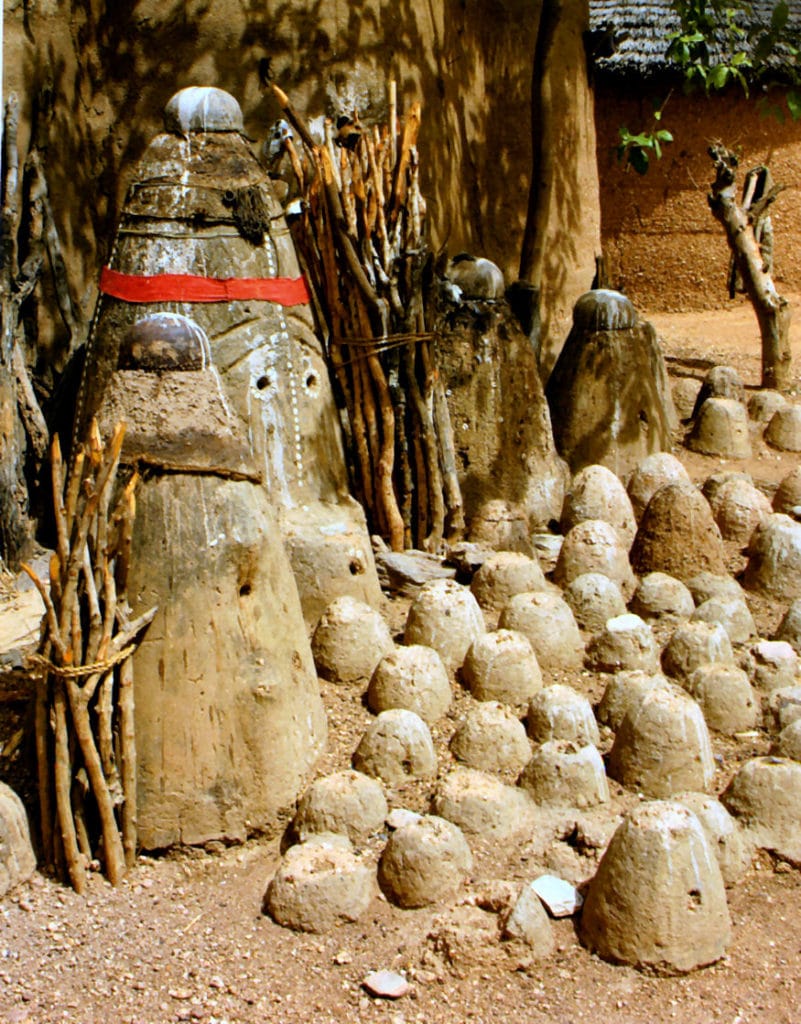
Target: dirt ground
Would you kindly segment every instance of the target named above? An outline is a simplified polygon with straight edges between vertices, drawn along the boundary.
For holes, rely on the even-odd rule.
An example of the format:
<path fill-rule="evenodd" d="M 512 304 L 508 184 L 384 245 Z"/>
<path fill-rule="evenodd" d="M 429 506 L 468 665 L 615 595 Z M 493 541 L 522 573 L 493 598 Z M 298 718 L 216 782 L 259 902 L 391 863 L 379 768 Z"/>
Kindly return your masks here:
<path fill-rule="evenodd" d="M 280 837 L 252 839 L 242 846 L 183 852 L 159 858 L 145 857 L 116 891 L 95 874 L 85 899 L 40 874 L 0 901 L 0 1024 L 205 1022 L 209 1024 L 355 1024 L 359 1022 L 450 1024 L 517 1021 L 565 1023 L 606 1020 L 629 1024 L 709 1024 L 800 1024 L 801 873 L 762 854 L 728 895 L 734 934 L 728 956 L 716 965 L 681 978 L 656 977 L 603 962 L 580 946 L 572 920 L 554 922 L 558 950 L 546 960 L 528 962 L 466 926 L 449 931 L 442 920 L 454 920 L 448 906 L 401 911 L 377 896 L 364 920 L 322 936 L 295 934 L 276 925 L 260 911 L 264 892 L 280 856 Z M 736 367 L 749 387 L 759 382 L 759 339 L 749 306 L 739 303 L 727 312 L 649 315 L 662 337 L 671 375 L 702 378 L 709 364 L 724 362 Z M 562 842 L 548 850 L 531 843 L 501 849 L 476 846 L 473 876 L 462 898 L 475 901 L 498 879 L 522 882 L 550 866 L 586 875 L 588 866 Z M 324 772 L 345 767 L 369 716 L 357 692 L 323 683 L 331 735 L 330 749 L 319 769 Z M 797 456 L 772 452 L 760 444 L 747 462 L 704 458 L 676 449 L 697 481 L 722 468 L 746 468 L 768 492 L 797 462 Z M 0 778 L 23 781 L 25 705 L 15 705 L 17 717 L 1 738 Z M 761 734 L 732 742 L 715 738 L 719 791 L 741 761 L 768 748 Z M 406 973 L 412 991 L 397 1002 L 371 998 L 361 986 L 366 974 L 381 967 Z M 447 741 L 467 697 L 455 686 L 454 708 L 436 730 L 435 740 L 445 762 Z M 411 786 L 391 794 L 391 805 L 424 809 L 432 786 Z M 784 609 L 754 602 L 761 633 L 769 636 Z M 604 679 L 584 672 L 570 682 L 597 700 Z M 394 631 L 402 627 L 404 606 L 396 603 L 386 608 Z M 801 371 L 801 321 L 793 332 L 794 362 Z M 367 844 L 365 855 L 377 859 L 383 840 L 377 836 Z M 625 794 L 613 786 L 616 807 L 625 804 Z M 733 570 L 742 556 L 731 551 Z M 490 931 L 494 916 L 484 913 Z"/>

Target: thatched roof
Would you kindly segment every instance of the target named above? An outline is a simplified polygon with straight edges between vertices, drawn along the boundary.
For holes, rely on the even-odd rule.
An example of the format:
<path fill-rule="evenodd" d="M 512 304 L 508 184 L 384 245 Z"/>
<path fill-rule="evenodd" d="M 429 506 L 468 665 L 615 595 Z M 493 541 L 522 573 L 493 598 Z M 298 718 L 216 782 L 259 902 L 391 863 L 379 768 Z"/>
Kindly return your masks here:
<path fill-rule="evenodd" d="M 635 73 L 639 76 L 675 72 L 677 65 L 666 62 L 665 55 L 669 43 L 668 35 L 679 28 L 679 22 L 668 1 L 652 2 L 648 0 L 590 0 L 590 31 L 588 35 L 589 54 L 598 72 L 624 75 Z M 742 21 L 742 27 L 749 31 L 769 27 L 776 0 L 751 0 L 751 15 Z M 788 0 L 790 10 L 788 26 L 794 33 L 801 34 L 801 0 Z M 780 53 L 769 62 L 779 73 L 784 62 Z M 741 48 L 747 51 L 748 43 L 744 41 Z"/>

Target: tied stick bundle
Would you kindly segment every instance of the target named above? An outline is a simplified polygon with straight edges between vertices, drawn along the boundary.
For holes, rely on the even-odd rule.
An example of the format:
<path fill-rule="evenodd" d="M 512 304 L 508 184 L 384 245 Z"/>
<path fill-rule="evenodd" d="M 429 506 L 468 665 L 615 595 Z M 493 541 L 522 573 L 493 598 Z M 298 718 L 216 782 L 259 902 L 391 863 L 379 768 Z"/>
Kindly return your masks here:
<path fill-rule="evenodd" d="M 296 147 L 291 137 L 284 140 L 304 201 L 293 233 L 321 306 L 329 336 L 328 355 L 348 412 L 356 491 L 367 512 L 372 530 L 386 538 L 393 550 L 415 547 L 434 552 L 446 541 L 458 540 L 464 528 L 463 505 L 457 477 L 454 443 L 444 388 L 437 369 L 435 338 L 425 330 L 424 278 L 430 262 L 424 239 L 425 203 L 420 191 L 417 143 L 421 115 L 420 104 L 413 104 L 402 126 L 398 122 L 394 86 L 391 82 L 389 124 L 361 127 L 355 119 L 338 145 L 331 122 L 326 122 L 326 140 L 318 145 L 283 91 L 272 85 L 278 101 L 301 141 Z"/>
<path fill-rule="evenodd" d="M 46 608 L 39 654 L 28 660 L 36 679 L 36 741 L 42 844 L 45 861 L 67 876 L 76 892 L 85 892 L 87 866 L 101 851 L 107 877 L 115 886 L 134 861 L 136 850 L 136 767 L 132 657 L 138 636 L 155 616 L 155 608 L 131 621 L 126 592 L 135 504 L 136 474 L 125 486 L 113 509 L 111 502 L 124 434 L 124 425 L 118 425 L 108 445 L 104 445 L 93 420 L 88 441 L 78 453 L 66 482 L 58 436 L 54 435 L 50 450 L 57 547 L 51 559 L 49 589 L 29 566 L 23 566 L 41 594 Z"/>

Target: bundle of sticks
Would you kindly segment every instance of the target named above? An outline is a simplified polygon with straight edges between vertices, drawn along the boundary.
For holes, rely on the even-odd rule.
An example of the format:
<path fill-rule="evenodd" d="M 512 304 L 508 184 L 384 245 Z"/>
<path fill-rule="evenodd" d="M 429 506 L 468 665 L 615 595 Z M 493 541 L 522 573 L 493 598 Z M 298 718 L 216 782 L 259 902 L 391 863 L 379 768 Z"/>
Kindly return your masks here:
<path fill-rule="evenodd" d="M 94 421 L 87 441 L 77 453 L 69 474 L 65 474 L 58 436 L 54 434 L 50 454 L 57 546 L 51 558 L 49 588 L 29 566 L 23 566 L 41 594 L 45 607 L 40 652 L 28 661 L 36 682 L 35 724 L 42 848 L 45 861 L 68 879 L 78 893 L 85 891 L 87 866 L 102 860 L 107 877 L 116 886 L 136 855 L 136 760 L 132 656 L 139 636 L 155 615 L 155 608 L 132 620 L 126 595 L 135 505 L 136 474 L 127 482 L 113 506 L 112 502 L 125 425 L 119 424 L 108 444 L 104 444 Z"/>
<path fill-rule="evenodd" d="M 348 414 L 355 490 L 366 510 L 372 531 L 380 533 L 394 550 L 414 547 L 436 552 L 444 542 L 458 539 L 464 527 L 463 506 L 457 475 L 454 444 L 444 387 L 437 369 L 435 337 L 426 330 L 424 287 L 430 260 L 424 237 L 426 205 L 420 191 L 417 140 L 421 118 L 420 104 L 413 104 L 401 125 L 398 117 L 395 83 L 390 83 L 389 122 L 381 125 L 361 126 L 356 113 L 338 128 L 326 121 L 325 141 L 317 143 L 284 92 L 273 84 L 273 90 L 299 141 L 287 133 L 283 141 L 302 195 L 302 211 L 293 225 L 294 238 L 320 306 L 328 336 L 328 356 Z"/>

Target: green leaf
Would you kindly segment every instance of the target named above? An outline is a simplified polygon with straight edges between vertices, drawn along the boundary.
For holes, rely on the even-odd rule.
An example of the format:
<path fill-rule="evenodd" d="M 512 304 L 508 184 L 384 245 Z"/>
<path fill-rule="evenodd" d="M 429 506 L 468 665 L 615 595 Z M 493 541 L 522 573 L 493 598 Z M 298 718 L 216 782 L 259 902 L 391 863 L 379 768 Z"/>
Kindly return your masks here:
<path fill-rule="evenodd" d="M 661 146 L 657 138 L 653 138 L 653 147 L 656 158 L 661 160 L 662 154 Z"/>
<path fill-rule="evenodd" d="M 670 131 L 666 129 L 661 129 L 656 132 L 656 138 L 661 142 L 666 143 L 670 143 L 674 141 L 674 137 Z"/>
<path fill-rule="evenodd" d="M 797 90 L 793 89 L 788 91 L 786 98 L 787 106 L 793 120 L 797 120 L 801 119 L 801 93 Z"/>
<path fill-rule="evenodd" d="M 721 89 L 725 86 L 729 79 L 731 72 L 730 68 L 724 64 L 719 64 L 712 68 L 708 76 L 708 87 L 714 89 Z"/>

